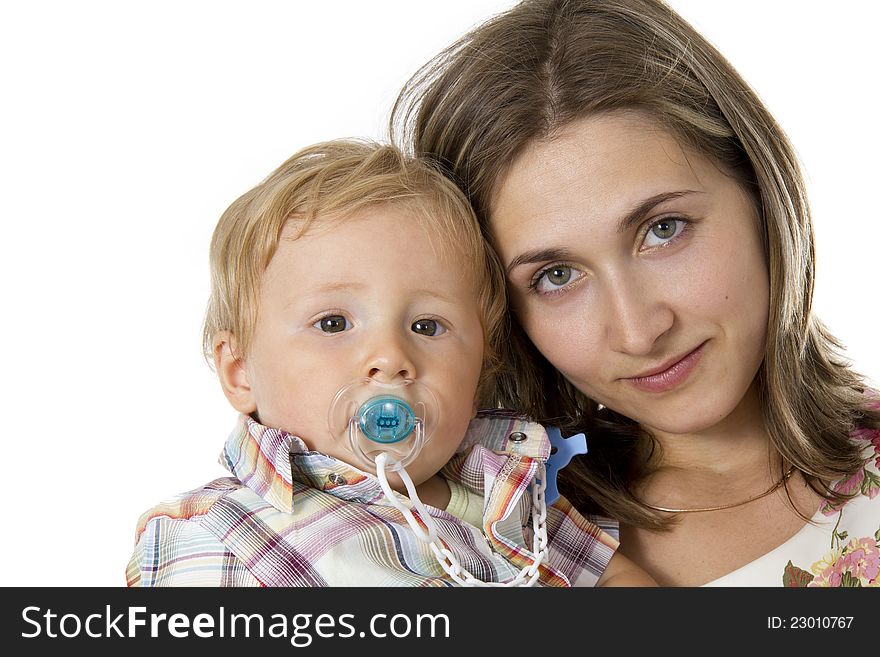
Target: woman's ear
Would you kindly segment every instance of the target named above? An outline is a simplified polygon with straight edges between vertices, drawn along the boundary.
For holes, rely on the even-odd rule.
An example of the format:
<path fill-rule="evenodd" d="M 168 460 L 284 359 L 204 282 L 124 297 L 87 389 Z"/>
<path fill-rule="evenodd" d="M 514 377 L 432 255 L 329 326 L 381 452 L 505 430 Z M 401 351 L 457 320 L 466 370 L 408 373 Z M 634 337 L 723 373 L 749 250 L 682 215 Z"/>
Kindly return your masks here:
<path fill-rule="evenodd" d="M 213 338 L 213 352 L 215 368 L 217 373 L 224 393 L 230 403 L 237 411 L 247 414 L 253 413 L 256 409 L 255 398 L 246 372 L 244 360 L 239 357 L 240 353 L 235 335 L 228 331 L 221 331 Z"/>

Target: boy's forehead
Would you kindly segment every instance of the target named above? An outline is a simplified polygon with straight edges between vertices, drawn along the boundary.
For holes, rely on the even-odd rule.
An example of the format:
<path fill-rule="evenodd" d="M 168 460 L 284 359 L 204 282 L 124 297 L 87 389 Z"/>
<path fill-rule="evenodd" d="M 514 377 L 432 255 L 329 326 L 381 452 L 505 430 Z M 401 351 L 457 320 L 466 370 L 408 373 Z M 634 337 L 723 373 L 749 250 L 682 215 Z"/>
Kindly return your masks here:
<path fill-rule="evenodd" d="M 311 240 L 315 238 L 324 244 L 332 246 L 337 240 L 341 242 L 356 235 L 366 240 L 394 244 L 399 251 L 399 257 L 404 258 L 414 250 L 427 246 L 435 258 L 446 264 L 453 264 L 477 276 L 477 262 L 482 246 L 465 237 L 466 231 L 461 230 L 453 218 L 440 216 L 440 210 L 425 203 L 415 205 L 402 202 L 382 202 L 342 212 L 328 213 L 317 213 L 308 217 L 294 216 L 284 224 L 281 235 L 281 241 Z M 370 254 L 361 250 L 351 255 L 355 258 L 369 258 Z"/>
<path fill-rule="evenodd" d="M 398 262 L 402 274 L 412 267 L 413 276 L 432 272 L 438 277 L 451 278 L 474 284 L 478 278 L 475 251 L 460 239 L 452 228 L 404 205 L 384 203 L 341 214 L 318 214 L 308 219 L 293 217 L 283 227 L 278 247 L 266 272 L 267 277 L 280 274 L 279 270 L 296 269 L 315 273 L 317 278 L 328 281 L 339 280 L 340 284 L 366 276 L 372 270 L 386 272 L 395 271 L 392 260 Z M 428 287 L 430 279 L 422 282 Z"/>

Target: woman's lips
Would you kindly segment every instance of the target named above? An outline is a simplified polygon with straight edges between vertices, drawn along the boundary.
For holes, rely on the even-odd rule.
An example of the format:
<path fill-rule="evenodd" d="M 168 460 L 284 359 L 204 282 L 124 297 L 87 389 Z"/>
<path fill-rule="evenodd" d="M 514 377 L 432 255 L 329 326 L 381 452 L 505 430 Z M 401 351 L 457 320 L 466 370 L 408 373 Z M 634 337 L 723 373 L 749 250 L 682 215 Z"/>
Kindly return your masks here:
<path fill-rule="evenodd" d="M 642 391 L 659 393 L 671 390 L 683 382 L 691 373 L 700 359 L 705 342 L 683 357 L 669 365 L 664 365 L 662 369 L 656 370 L 645 375 L 623 379 Z"/>

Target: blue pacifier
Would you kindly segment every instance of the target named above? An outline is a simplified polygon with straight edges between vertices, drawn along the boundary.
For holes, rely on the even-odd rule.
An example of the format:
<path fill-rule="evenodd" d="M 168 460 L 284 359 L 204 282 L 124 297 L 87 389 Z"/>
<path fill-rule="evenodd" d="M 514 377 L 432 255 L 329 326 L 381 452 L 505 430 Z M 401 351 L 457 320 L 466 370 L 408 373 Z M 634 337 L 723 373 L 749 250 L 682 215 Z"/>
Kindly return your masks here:
<path fill-rule="evenodd" d="M 357 420 L 359 429 L 366 437 L 375 442 L 387 444 L 396 443 L 408 437 L 416 427 L 417 420 L 413 411 L 405 401 L 396 397 L 386 396 L 380 396 L 368 400 L 360 408 Z"/>
<path fill-rule="evenodd" d="M 438 417 L 438 407 L 435 397 L 427 387 L 413 380 L 406 380 L 393 384 L 380 383 L 368 377 L 348 384 L 339 391 L 331 404 L 328 421 L 331 434 L 338 439 L 347 437 L 351 450 L 364 466 L 374 467 L 376 457 L 382 453 L 388 454 L 387 469 L 393 471 L 406 465 L 414 459 L 432 434 Z"/>

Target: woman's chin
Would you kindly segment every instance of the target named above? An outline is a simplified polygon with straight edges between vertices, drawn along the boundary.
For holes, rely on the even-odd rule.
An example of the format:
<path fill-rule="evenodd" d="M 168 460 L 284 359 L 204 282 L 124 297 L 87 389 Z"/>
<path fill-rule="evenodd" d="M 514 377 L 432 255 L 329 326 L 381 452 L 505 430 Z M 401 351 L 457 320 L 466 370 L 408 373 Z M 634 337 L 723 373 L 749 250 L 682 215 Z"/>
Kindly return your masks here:
<path fill-rule="evenodd" d="M 620 410 L 608 403 L 608 407 L 636 421 L 649 433 L 659 433 L 673 435 L 686 435 L 703 434 L 710 432 L 731 415 L 737 406 L 737 401 L 724 399 L 711 400 L 701 395 L 695 398 L 684 395 L 677 399 L 672 398 L 626 405 L 621 405 Z"/>

